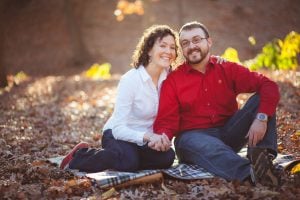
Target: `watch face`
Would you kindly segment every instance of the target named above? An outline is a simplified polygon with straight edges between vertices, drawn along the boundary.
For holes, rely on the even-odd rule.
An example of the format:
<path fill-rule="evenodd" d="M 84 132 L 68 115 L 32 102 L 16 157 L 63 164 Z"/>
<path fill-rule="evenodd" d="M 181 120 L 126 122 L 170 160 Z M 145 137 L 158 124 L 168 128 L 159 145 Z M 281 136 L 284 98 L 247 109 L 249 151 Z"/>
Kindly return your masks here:
<path fill-rule="evenodd" d="M 267 120 L 267 116 L 265 114 L 259 113 L 257 116 L 258 119 L 261 120 Z"/>

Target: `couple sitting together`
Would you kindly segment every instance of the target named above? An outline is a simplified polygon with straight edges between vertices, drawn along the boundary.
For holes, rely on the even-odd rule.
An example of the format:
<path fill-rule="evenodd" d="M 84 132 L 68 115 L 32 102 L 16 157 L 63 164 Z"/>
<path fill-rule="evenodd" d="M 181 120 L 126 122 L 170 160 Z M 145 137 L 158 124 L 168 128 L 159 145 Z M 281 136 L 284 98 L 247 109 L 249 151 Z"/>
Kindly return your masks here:
<path fill-rule="evenodd" d="M 166 25 L 156 25 L 145 30 L 133 54 L 133 68 L 123 75 L 118 86 L 114 112 L 103 128 L 102 149 L 89 148 L 88 143 L 80 142 L 63 160 L 60 167 L 64 169 L 68 168 L 88 172 L 97 172 L 109 169 L 120 171 L 130 171 L 169 168 L 174 161 L 175 153 L 171 146 L 171 140 L 175 136 L 174 145 L 180 163 L 194 164 L 202 167 L 209 172 L 230 181 L 234 180 L 248 181 L 254 184 L 258 182 L 267 185 L 279 185 L 280 180 L 274 169 L 272 161 L 277 155 L 276 109 L 279 99 L 279 92 L 277 84 L 261 74 L 250 71 L 245 67 L 239 64 L 223 60 L 218 57 L 211 55 L 212 39 L 207 28 L 199 22 L 191 22 L 182 26 L 178 34 Z M 240 110 L 238 107 L 237 97 L 241 93 L 255 93 Z M 174 69 L 172 69 L 178 59 L 179 48 L 181 48 L 185 61 Z M 240 157 L 237 153 L 248 144 L 247 158 Z"/>

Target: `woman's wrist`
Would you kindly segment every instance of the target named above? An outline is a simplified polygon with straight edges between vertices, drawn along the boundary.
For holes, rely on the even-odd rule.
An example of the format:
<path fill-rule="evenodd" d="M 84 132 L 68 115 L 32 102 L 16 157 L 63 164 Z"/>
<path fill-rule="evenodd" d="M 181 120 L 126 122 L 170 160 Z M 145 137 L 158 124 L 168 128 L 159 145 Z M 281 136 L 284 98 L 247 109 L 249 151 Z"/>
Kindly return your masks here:
<path fill-rule="evenodd" d="M 143 138 L 143 142 L 150 142 L 152 134 L 153 133 L 148 133 L 148 132 L 144 134 Z"/>

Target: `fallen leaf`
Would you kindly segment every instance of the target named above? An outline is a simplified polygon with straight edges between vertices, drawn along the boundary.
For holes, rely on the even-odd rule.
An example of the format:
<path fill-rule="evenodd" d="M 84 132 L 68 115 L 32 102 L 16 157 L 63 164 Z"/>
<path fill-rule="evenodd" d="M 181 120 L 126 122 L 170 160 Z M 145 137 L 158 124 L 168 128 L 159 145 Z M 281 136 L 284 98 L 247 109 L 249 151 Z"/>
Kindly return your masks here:
<path fill-rule="evenodd" d="M 117 192 L 113 186 L 112 188 L 105 192 L 101 195 L 101 199 L 103 199 L 104 200 L 109 198 L 117 194 Z"/>

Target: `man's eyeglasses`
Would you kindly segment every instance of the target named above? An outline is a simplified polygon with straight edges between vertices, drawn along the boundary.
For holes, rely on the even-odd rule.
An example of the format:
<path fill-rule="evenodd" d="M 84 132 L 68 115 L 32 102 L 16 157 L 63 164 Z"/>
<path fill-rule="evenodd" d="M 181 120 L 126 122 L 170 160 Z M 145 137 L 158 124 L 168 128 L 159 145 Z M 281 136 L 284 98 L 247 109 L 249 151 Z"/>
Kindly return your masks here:
<path fill-rule="evenodd" d="M 182 48 L 188 48 L 186 47 L 190 46 L 191 41 L 193 43 L 194 44 L 198 44 L 202 42 L 202 40 L 206 39 L 208 38 L 203 38 L 199 36 L 196 36 L 195 38 L 194 36 L 190 42 L 189 40 L 183 40 L 181 43 Z"/>

